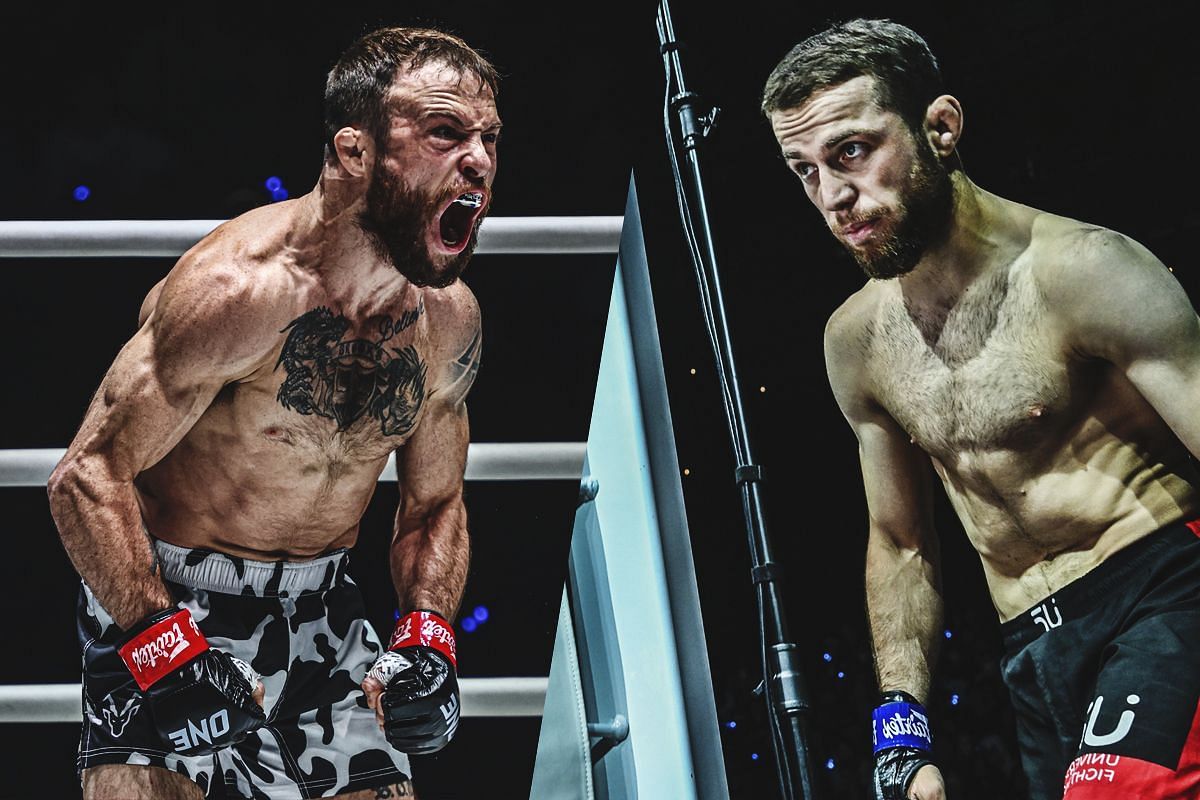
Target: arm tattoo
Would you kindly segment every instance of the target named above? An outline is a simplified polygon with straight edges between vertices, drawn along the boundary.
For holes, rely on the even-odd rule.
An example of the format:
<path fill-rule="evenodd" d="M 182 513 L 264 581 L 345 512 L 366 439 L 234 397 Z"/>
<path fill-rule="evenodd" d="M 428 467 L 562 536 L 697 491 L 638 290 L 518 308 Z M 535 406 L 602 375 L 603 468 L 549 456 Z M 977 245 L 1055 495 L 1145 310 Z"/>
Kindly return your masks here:
<path fill-rule="evenodd" d="M 448 371 L 448 386 L 452 388 L 453 394 L 459 399 L 465 396 L 467 392 L 472 385 L 478 372 L 481 360 L 482 341 L 481 330 L 478 326 L 470 343 L 451 364 Z"/>

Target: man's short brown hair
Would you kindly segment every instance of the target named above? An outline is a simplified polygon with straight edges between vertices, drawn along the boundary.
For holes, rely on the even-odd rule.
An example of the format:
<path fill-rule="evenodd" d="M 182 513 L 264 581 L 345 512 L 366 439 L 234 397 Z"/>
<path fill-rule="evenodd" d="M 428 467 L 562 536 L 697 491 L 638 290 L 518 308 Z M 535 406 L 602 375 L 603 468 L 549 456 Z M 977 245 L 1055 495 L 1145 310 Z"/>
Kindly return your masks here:
<path fill-rule="evenodd" d="M 796 45 L 772 71 L 764 88 L 761 107 L 764 114 L 800 107 L 817 92 L 861 76 L 869 76 L 875 79 L 876 101 L 880 108 L 897 112 L 913 130 L 919 130 L 929 104 L 944 92 L 942 76 L 937 62 L 924 39 L 907 27 L 891 21 L 859 18 L 836 24 Z"/>
<path fill-rule="evenodd" d="M 498 91 L 498 73 L 489 61 L 457 36 L 432 29 L 397 27 L 388 27 L 367 33 L 348 47 L 328 74 L 324 97 L 324 117 L 327 157 L 333 158 L 332 140 L 337 131 L 348 125 L 362 126 L 378 143 L 386 131 L 387 121 L 385 99 L 400 70 L 415 70 L 430 62 L 445 64 L 463 76 L 472 75 L 495 97 Z"/>

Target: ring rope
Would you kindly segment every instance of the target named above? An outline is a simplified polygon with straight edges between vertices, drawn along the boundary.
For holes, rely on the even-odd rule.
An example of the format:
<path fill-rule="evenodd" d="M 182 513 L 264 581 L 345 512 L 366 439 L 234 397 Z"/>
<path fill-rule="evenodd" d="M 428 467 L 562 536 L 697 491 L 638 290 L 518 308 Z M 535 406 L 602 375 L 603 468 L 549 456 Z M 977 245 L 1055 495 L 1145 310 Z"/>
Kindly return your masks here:
<path fill-rule="evenodd" d="M 0 257 L 178 257 L 225 220 L 0 220 Z M 476 253 L 488 255 L 515 254 L 589 254 L 617 252 L 623 220 L 621 216 L 533 216 L 529 217 L 489 217 L 482 223 Z"/>

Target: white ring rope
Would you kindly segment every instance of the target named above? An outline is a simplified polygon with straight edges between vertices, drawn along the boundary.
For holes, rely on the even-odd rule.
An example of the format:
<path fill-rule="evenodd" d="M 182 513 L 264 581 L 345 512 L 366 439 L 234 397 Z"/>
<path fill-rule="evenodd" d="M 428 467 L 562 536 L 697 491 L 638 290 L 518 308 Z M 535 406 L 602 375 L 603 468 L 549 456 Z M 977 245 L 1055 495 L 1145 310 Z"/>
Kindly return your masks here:
<path fill-rule="evenodd" d="M 219 220 L 61 220 L 45 221 L 0 221 L 0 257 L 177 257 L 223 222 Z M 533 216 L 529 217 L 497 217 L 485 219 L 480 230 L 477 254 L 589 254 L 618 252 L 623 216 Z"/>
<path fill-rule="evenodd" d="M 469 480 L 580 480 L 586 448 L 585 442 L 546 442 L 542 443 L 470 443 L 465 478 Z M 65 452 L 63 448 L 39 449 L 0 449 L 0 487 L 44 487 L 52 471 Z M 394 453 L 380 476 L 379 481 L 397 481 Z"/>
<path fill-rule="evenodd" d="M 503 678 L 459 678 L 462 705 L 461 714 L 465 717 L 534 717 L 542 715 L 548 681 L 545 677 L 507 677 Z M 0 686 L 0 723 L 80 723 L 82 719 L 81 685 L 76 684 L 33 684 Z"/>

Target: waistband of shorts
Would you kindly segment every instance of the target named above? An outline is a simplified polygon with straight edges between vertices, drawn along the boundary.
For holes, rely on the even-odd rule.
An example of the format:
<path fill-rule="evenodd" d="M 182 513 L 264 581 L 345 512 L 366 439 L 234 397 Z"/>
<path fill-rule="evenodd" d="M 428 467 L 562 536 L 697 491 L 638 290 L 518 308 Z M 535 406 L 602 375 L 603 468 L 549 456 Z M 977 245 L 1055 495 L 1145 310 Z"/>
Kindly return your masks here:
<path fill-rule="evenodd" d="M 1007 647 L 1016 646 L 1044 632 L 1047 628 L 1034 617 L 1038 609 L 1048 610 L 1051 605 L 1072 609 L 1106 606 L 1128 575 L 1146 564 L 1189 545 L 1200 543 L 1200 519 L 1194 520 L 1179 520 L 1154 531 L 1111 555 L 1091 570 L 1001 625 L 1001 635 Z"/>
<path fill-rule="evenodd" d="M 307 561 L 275 561 L 267 562 L 245 559 L 211 550 L 186 548 L 155 539 L 155 546 L 165 579 L 191 588 L 222 593 L 268 597 L 287 597 L 306 592 L 324 591 L 345 583 L 349 554 L 344 547 Z"/>

